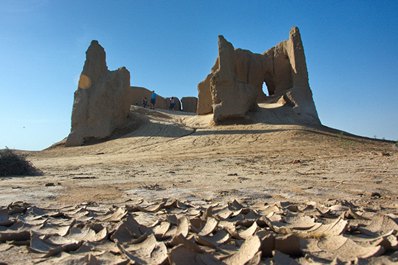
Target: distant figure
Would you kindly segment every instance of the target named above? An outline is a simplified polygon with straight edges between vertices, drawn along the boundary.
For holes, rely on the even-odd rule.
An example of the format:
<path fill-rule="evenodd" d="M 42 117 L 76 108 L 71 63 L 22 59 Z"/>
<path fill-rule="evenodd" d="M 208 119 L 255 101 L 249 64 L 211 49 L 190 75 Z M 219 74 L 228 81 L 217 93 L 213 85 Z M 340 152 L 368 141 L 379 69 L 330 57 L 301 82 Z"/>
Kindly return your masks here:
<path fill-rule="evenodd" d="M 147 97 L 144 97 L 142 104 L 145 109 L 148 105 L 148 102 Z"/>
<path fill-rule="evenodd" d="M 174 109 L 176 102 L 174 97 L 171 97 L 170 100 L 169 110 L 174 110 Z"/>
<path fill-rule="evenodd" d="M 152 92 L 150 101 L 151 103 L 151 108 L 154 109 L 156 104 L 156 99 L 157 95 L 153 90 Z"/>

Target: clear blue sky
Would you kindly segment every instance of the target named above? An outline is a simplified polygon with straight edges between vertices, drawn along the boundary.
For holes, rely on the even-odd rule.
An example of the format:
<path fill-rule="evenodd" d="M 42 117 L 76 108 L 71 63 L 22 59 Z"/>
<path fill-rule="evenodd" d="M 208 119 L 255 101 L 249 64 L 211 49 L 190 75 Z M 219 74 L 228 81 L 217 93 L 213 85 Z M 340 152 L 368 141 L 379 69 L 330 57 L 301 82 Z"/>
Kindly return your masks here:
<path fill-rule="evenodd" d="M 92 39 L 97 39 L 106 50 L 108 67 L 112 70 L 125 65 L 131 73 L 131 84 L 154 89 L 162 96 L 197 96 L 197 85 L 209 72 L 217 56 L 217 36 L 222 34 L 237 48 L 243 48 L 260 53 L 288 38 L 289 29 L 296 24 L 300 29 L 304 45 L 309 73 L 309 79 L 318 113 L 323 124 L 353 133 L 365 136 L 398 140 L 398 14 L 398 1 L 242 1 L 130 0 L 104 1 L 0 0 L 0 148 L 4 147 L 33 150 L 40 150 L 66 137 L 70 130 L 70 122 L 74 91 L 85 60 L 85 52 Z"/>

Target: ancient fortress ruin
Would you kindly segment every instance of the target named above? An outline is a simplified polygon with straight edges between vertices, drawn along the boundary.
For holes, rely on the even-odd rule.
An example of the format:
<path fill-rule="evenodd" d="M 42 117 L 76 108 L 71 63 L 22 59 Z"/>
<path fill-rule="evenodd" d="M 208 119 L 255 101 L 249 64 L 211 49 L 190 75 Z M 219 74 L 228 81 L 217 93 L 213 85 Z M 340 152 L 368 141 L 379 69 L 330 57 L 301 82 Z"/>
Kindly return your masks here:
<path fill-rule="evenodd" d="M 320 124 L 308 80 L 308 75 L 303 46 L 298 28 L 294 27 L 290 32 L 289 39 L 278 44 L 262 54 L 256 54 L 247 50 L 237 49 L 222 36 L 218 37 L 219 55 L 209 75 L 198 85 L 199 99 L 197 111 L 198 115 L 212 113 L 216 123 L 229 118 L 244 116 L 249 111 L 256 111 L 259 103 L 274 103 L 279 102 L 283 105 L 289 105 L 293 111 L 291 115 L 297 115 L 296 120 L 303 123 L 312 124 Z M 267 85 L 268 91 L 267 97 L 262 89 L 263 82 Z"/>
<path fill-rule="evenodd" d="M 104 48 L 94 39 L 86 52 L 86 60 L 79 80 L 78 87 L 74 95 L 74 101 L 72 113 L 72 122 L 71 131 L 66 140 L 66 146 L 77 146 L 82 145 L 94 139 L 106 139 L 117 130 L 125 127 L 128 121 L 131 105 L 139 105 L 144 97 L 150 98 L 151 91 L 145 88 L 141 87 L 130 86 L 130 73 L 124 66 L 114 71 L 109 71 L 106 62 L 106 54 Z M 184 97 L 180 102 L 177 98 L 176 110 L 196 112 L 197 98 L 191 97 Z M 168 109 L 169 104 L 169 100 L 158 95 L 157 100 L 156 107 L 160 109 Z M 183 109 L 181 101 L 184 105 Z"/>
<path fill-rule="evenodd" d="M 177 101 L 176 109 L 188 112 L 195 112 L 199 115 L 212 115 L 213 124 L 216 125 L 232 119 L 236 122 L 251 115 L 258 121 L 268 123 L 317 125 L 321 124 L 316 110 L 308 80 L 308 75 L 303 45 L 298 27 L 293 27 L 290 32 L 289 39 L 278 44 L 262 54 L 253 53 L 247 50 L 235 49 L 223 36 L 219 36 L 218 42 L 219 50 L 218 57 L 210 73 L 198 86 L 198 98 L 192 97 L 187 97 Z M 93 40 L 86 53 L 86 59 L 74 97 L 71 132 L 67 138 L 66 146 L 75 146 L 82 145 L 91 139 L 107 139 L 113 132 L 126 126 L 130 111 L 130 106 L 139 104 L 145 96 L 149 99 L 151 91 L 145 88 L 130 86 L 130 73 L 124 66 L 112 72 L 107 69 L 105 51 L 98 41 Z M 158 96 L 157 108 L 167 109 L 169 100 Z M 268 92 L 264 93 L 262 87 L 265 82 Z"/>

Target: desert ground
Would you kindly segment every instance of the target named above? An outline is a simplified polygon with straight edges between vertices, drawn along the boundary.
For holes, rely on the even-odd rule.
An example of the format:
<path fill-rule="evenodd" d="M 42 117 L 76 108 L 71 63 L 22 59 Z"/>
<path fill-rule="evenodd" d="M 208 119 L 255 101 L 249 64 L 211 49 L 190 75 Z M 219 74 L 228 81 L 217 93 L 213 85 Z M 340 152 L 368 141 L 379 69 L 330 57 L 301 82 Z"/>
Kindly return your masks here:
<path fill-rule="evenodd" d="M 17 218 L 10 210 L 15 202 L 25 202 L 25 214 L 32 213 L 29 208 L 36 207 L 43 209 L 71 209 L 94 204 L 98 207 L 119 208 L 126 212 L 114 222 L 125 222 L 126 216 L 133 215 L 138 220 L 140 211 L 129 211 L 128 204 L 143 205 L 142 209 L 168 201 L 175 200 L 191 209 L 187 212 L 178 212 L 177 216 L 198 216 L 207 222 L 217 211 L 251 209 L 260 215 L 261 211 L 274 222 L 290 223 L 284 219 L 293 212 L 304 212 L 305 206 L 311 205 L 318 209 L 333 210 L 335 215 L 328 219 L 321 210 L 316 214 L 307 214 L 316 222 L 326 224 L 344 214 L 348 223 L 332 240 L 325 235 L 299 237 L 323 242 L 328 246 L 359 232 L 353 228 L 365 227 L 381 216 L 387 218 L 392 231 L 383 230 L 386 224 L 382 225 L 369 236 L 369 240 L 387 240 L 390 247 L 367 243 L 368 250 L 350 255 L 336 251 L 342 246 L 322 249 L 324 254 L 312 255 L 310 250 L 303 250 L 302 255 L 290 255 L 277 248 L 267 258 L 264 248 L 259 255 L 258 248 L 251 254 L 249 249 L 256 248 L 256 239 L 261 230 L 285 234 L 259 222 L 249 237 L 235 237 L 230 233 L 240 248 L 223 254 L 218 247 L 213 249 L 196 241 L 202 250 L 196 252 L 190 249 L 189 255 L 182 250 L 184 245 L 165 240 L 167 248 L 166 258 L 148 262 L 182 264 L 178 251 L 182 251 L 181 256 L 197 255 L 202 252 L 212 257 L 207 260 L 190 264 L 219 264 L 214 259 L 225 264 L 293 263 L 326 263 L 335 262 L 392 263 L 397 262 L 398 256 L 396 241 L 398 208 L 398 148 L 394 142 L 360 137 L 325 127 L 310 127 L 299 125 L 265 124 L 252 113 L 242 124 L 230 123 L 218 126 L 211 125 L 210 117 L 163 110 L 152 110 L 135 107 L 131 118 L 132 124 L 129 132 L 119 133 L 120 137 L 79 147 L 63 147 L 63 141 L 41 152 L 27 152 L 27 159 L 43 172 L 43 176 L 0 177 L 0 204 L 3 210 L 8 209 L 8 219 Z M 72 264 L 72 254 L 66 251 L 52 255 L 39 247 L 36 251 L 32 241 L 35 237 L 32 231 L 27 244 L 15 244 L 15 240 L 0 240 L 0 261 L 7 264 L 32 263 L 63 263 Z M 95 256 L 83 251 L 77 254 L 80 263 L 97 262 L 143 264 L 147 262 L 128 255 L 122 245 L 110 251 L 115 259 L 109 258 L 109 250 Z M 161 219 L 171 212 L 161 208 L 144 211 Z M 278 216 L 273 219 L 268 210 L 276 204 L 279 208 Z M 195 234 L 193 222 L 192 219 L 187 236 Z M 108 238 L 111 233 L 118 229 L 107 226 Z M 264 236 L 259 236 L 262 245 L 260 249 L 264 247 Z M 198 227 L 198 236 L 203 230 L 205 225 Z M 289 208 L 289 204 L 297 206 L 296 211 Z M 355 212 L 348 219 L 347 211 Z M 210 209 L 215 209 L 213 215 L 209 215 Z M 178 218 L 177 227 L 183 222 Z M 201 235 L 213 235 L 213 231 Z M 81 239 L 79 247 L 86 243 Z M 202 216 L 207 209 L 208 216 Z M 358 226 L 358 220 L 364 220 Z M 141 242 L 147 242 L 148 236 Z M 157 237 L 158 243 L 163 241 Z"/>

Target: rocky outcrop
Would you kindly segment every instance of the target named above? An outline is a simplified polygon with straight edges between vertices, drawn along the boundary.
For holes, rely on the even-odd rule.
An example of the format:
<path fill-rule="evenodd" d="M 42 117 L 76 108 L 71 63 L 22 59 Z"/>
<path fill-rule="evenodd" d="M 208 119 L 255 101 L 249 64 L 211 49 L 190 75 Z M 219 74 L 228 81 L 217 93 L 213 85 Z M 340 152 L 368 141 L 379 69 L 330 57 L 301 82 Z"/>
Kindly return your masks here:
<path fill-rule="evenodd" d="M 86 60 L 80 78 L 77 90 L 75 91 L 73 108 L 72 113 L 72 122 L 71 131 L 66 141 L 66 146 L 76 146 L 84 144 L 86 141 L 94 139 L 101 139 L 109 137 L 115 130 L 121 128 L 126 124 L 131 105 L 130 88 L 130 72 L 124 67 L 120 68 L 114 71 L 109 71 L 106 62 L 106 54 L 104 48 L 94 39 L 86 52 Z"/>
<path fill-rule="evenodd" d="M 197 110 L 198 98 L 194 97 L 184 97 L 181 99 L 182 105 L 182 111 L 187 112 L 197 113 L 196 112 Z"/>
<path fill-rule="evenodd" d="M 280 117 L 286 116 L 286 120 L 282 118 L 279 122 L 293 123 L 320 124 L 308 80 L 308 75 L 303 45 L 298 28 L 294 27 L 290 32 L 289 39 L 280 43 L 262 54 L 253 53 L 247 50 L 235 49 L 223 36 L 219 36 L 219 55 L 209 75 L 198 86 L 198 96 L 199 94 L 197 113 L 202 114 L 213 113 L 213 120 L 217 123 L 227 119 L 243 117 L 249 112 L 257 109 L 257 103 L 282 103 Z M 262 87 L 265 82 L 268 94 L 264 93 Z M 273 108 L 272 113 L 278 113 Z"/>

